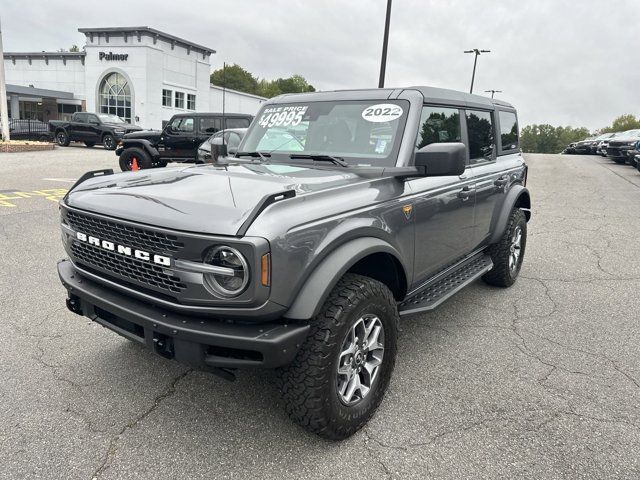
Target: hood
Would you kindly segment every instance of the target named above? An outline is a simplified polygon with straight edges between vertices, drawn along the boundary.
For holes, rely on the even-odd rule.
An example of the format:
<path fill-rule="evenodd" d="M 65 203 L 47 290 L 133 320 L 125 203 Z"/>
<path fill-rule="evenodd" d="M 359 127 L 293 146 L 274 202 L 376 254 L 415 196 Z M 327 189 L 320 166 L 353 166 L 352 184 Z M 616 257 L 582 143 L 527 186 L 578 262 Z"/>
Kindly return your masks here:
<path fill-rule="evenodd" d="M 226 166 L 202 165 L 179 169 L 169 168 L 137 172 L 130 172 L 93 178 L 84 182 L 68 195 L 67 204 L 72 207 L 113 217 L 182 231 L 235 236 L 239 229 L 265 196 L 295 189 L 296 197 L 330 188 L 347 187 L 355 183 L 362 184 L 365 179 L 351 172 L 330 169 L 276 164 L 237 164 Z"/>
<path fill-rule="evenodd" d="M 131 139 L 138 138 L 151 140 L 155 139 L 159 139 L 162 134 L 162 131 L 150 130 L 144 130 L 139 127 L 134 127 L 132 133 L 125 134 L 124 138 Z"/>
<path fill-rule="evenodd" d="M 113 128 L 116 128 L 123 129 L 128 132 L 139 131 L 143 129 L 139 126 L 126 123 L 127 124 L 119 123 L 110 123 L 106 122 L 108 123 L 103 123 L 103 125 Z"/>

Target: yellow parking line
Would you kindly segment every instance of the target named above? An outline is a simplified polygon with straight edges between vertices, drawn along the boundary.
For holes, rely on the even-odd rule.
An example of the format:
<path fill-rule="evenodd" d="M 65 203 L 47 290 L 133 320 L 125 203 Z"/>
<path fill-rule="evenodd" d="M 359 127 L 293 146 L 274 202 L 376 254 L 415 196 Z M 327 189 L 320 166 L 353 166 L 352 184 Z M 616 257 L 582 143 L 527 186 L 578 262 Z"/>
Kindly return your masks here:
<path fill-rule="evenodd" d="M 16 200 L 36 198 L 43 197 L 48 200 L 56 202 L 63 198 L 68 189 L 58 188 L 48 189 L 36 190 L 27 192 L 19 191 L 12 192 L 8 194 L 0 194 L 0 207 L 6 207 L 13 208 L 17 206 L 14 202 Z"/>

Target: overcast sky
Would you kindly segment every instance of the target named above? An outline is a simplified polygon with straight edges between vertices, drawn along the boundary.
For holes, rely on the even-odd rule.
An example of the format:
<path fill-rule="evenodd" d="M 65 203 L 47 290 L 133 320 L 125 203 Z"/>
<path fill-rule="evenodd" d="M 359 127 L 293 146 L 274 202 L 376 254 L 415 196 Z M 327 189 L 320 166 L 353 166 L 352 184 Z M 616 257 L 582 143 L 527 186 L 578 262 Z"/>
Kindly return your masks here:
<path fill-rule="evenodd" d="M 593 0 L 501 0 L 393 0 L 386 86 L 428 85 L 468 91 L 474 56 L 461 52 L 474 47 L 493 51 L 479 58 L 474 93 L 490 89 L 504 90 L 499 96 L 517 106 L 522 124 L 547 123 L 597 128 L 609 125 L 614 117 L 626 113 L 640 114 L 640 0 L 601 1 Z M 274 78 L 299 73 L 319 90 L 377 86 L 386 0 L 304 1 L 270 0 L 232 0 L 167 2 L 139 0 L 120 1 L 58 0 L 54 4 L 19 0 L 0 0 L 0 11 L 5 51 L 48 51 L 84 44 L 84 36 L 76 31 L 82 27 L 148 26 L 218 50 L 212 57 L 212 68 L 219 68 L 223 62 L 238 63 L 259 77 Z"/>

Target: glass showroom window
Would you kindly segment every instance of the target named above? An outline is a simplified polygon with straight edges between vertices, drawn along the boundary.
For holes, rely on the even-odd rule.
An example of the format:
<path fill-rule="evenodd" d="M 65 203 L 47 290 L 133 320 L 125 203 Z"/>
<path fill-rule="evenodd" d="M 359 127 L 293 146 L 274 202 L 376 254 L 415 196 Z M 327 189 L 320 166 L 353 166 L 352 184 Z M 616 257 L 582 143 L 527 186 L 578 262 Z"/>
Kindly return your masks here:
<path fill-rule="evenodd" d="M 172 92 L 171 90 L 163 89 L 162 92 L 162 106 L 169 107 L 173 106 L 172 105 Z"/>
<path fill-rule="evenodd" d="M 175 92 L 175 107 L 177 108 L 184 109 L 184 93 L 182 92 Z"/>
<path fill-rule="evenodd" d="M 99 109 L 101 113 L 113 114 L 118 116 L 128 122 L 131 122 L 132 116 L 132 99 L 130 86 L 124 76 L 116 72 L 109 74 L 102 80 L 99 91 Z"/>
<path fill-rule="evenodd" d="M 190 110 L 195 110 L 196 108 L 196 96 L 193 94 L 187 94 L 187 109 Z"/>

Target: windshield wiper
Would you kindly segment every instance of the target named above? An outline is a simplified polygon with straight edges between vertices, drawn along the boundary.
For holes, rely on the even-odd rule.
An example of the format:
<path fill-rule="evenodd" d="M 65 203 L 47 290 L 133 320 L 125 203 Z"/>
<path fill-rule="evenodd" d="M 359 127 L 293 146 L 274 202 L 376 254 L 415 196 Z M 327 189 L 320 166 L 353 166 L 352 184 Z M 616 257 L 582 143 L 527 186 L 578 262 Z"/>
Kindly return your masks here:
<path fill-rule="evenodd" d="M 257 151 L 250 151 L 246 152 L 236 152 L 235 156 L 238 157 L 246 156 L 253 157 L 259 157 L 262 161 L 266 161 L 267 157 L 271 157 L 271 153 L 265 153 Z"/>
<path fill-rule="evenodd" d="M 329 161 L 333 163 L 342 167 L 349 167 L 349 164 L 339 157 L 335 157 L 330 155 L 324 154 L 291 154 L 290 157 L 292 159 L 310 159 L 316 161 Z"/>

